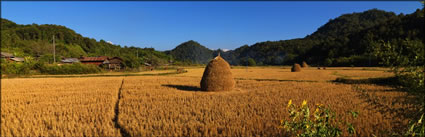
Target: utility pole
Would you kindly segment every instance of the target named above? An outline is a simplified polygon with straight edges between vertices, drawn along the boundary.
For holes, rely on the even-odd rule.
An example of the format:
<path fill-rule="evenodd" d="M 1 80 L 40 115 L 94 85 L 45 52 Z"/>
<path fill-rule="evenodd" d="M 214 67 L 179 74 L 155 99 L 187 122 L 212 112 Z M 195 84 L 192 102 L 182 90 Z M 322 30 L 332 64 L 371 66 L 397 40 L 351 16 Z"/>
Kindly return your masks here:
<path fill-rule="evenodd" d="M 53 63 L 56 63 L 55 54 L 55 37 L 53 34 Z"/>
<path fill-rule="evenodd" d="M 136 56 L 138 59 L 138 49 L 136 49 Z"/>

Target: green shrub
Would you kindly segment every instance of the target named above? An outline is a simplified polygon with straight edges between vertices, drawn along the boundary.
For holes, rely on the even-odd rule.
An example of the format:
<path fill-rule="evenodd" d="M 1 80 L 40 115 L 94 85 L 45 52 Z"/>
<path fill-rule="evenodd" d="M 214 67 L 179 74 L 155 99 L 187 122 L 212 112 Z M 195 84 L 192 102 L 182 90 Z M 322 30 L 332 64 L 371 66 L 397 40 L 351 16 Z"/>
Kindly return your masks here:
<path fill-rule="evenodd" d="M 396 76 L 400 78 L 400 83 L 410 91 L 413 92 L 417 92 L 421 94 L 425 94 L 424 81 L 424 65 L 425 59 L 424 54 L 424 45 L 422 41 L 416 40 L 410 40 L 408 39 L 406 40 L 393 41 L 392 43 L 388 42 L 381 41 L 376 43 L 373 50 L 375 55 L 376 56 L 381 59 L 381 64 L 385 65 L 391 68 L 391 71 L 395 73 Z"/>
<path fill-rule="evenodd" d="M 98 73 L 102 71 L 100 68 L 94 65 L 88 64 L 74 63 L 76 64 L 68 64 L 60 65 L 60 66 L 56 64 L 43 65 L 39 65 L 41 66 L 39 70 L 40 70 L 40 73 L 45 74 L 83 74 Z"/>
<path fill-rule="evenodd" d="M 424 114 L 422 114 L 419 120 L 415 121 L 412 121 L 410 122 L 408 131 L 403 135 L 405 136 L 409 136 L 416 137 L 414 136 L 423 137 L 425 136 L 425 122 L 423 120 Z"/>
<path fill-rule="evenodd" d="M 24 62 L 18 62 L 8 61 L 3 59 L 1 62 L 1 74 L 12 75 L 27 75 L 31 74 L 31 71 L 36 63 L 33 59 L 32 57 L 25 57 L 24 60 L 25 58 Z"/>
<path fill-rule="evenodd" d="M 398 83 L 399 83 L 410 93 L 416 96 L 421 100 L 421 108 L 425 107 L 425 98 L 424 75 L 425 75 L 424 68 L 425 57 L 424 54 L 425 48 L 423 42 L 420 40 L 411 40 L 408 39 L 404 40 L 394 40 L 391 42 L 386 42 L 382 41 L 373 43 L 375 48 L 373 50 L 374 55 L 381 59 L 381 64 L 388 66 L 398 79 Z M 404 135 L 407 136 L 425 136 L 424 131 L 424 126 L 423 117 L 425 113 L 423 109 L 417 112 L 422 116 L 416 120 L 411 121 L 407 130 Z"/>
<path fill-rule="evenodd" d="M 287 107 L 289 114 L 289 119 L 291 120 L 286 121 L 282 120 L 279 128 L 282 128 L 289 132 L 298 136 L 307 137 L 318 137 L 341 136 L 343 132 L 341 128 L 343 126 L 347 126 L 347 130 L 350 135 L 355 135 L 356 131 L 351 123 L 342 122 L 336 120 L 336 113 L 329 108 L 331 107 L 325 107 L 322 105 L 317 104 L 317 106 L 313 114 L 310 113 L 310 109 L 307 105 L 307 101 L 304 100 L 301 106 L 297 107 L 296 105 L 292 104 L 292 100 L 290 100 Z M 357 112 L 350 112 L 355 117 L 357 117 Z"/>
<path fill-rule="evenodd" d="M 254 59 L 250 58 L 249 57 L 247 61 L 249 66 L 256 66 L 256 63 Z"/>

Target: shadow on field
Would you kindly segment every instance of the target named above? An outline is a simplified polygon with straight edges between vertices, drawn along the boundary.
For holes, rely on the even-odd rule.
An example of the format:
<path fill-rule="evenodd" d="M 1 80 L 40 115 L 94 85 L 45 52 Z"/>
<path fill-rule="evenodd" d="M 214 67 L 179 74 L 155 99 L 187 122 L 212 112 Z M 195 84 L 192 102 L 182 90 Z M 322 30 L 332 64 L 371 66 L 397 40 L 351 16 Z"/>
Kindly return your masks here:
<path fill-rule="evenodd" d="M 399 87 L 397 82 L 397 78 L 395 77 L 387 77 L 383 78 L 376 78 L 358 79 L 340 78 L 336 78 L 338 79 L 331 81 L 336 83 L 351 84 L 372 84 L 384 86 Z"/>
<path fill-rule="evenodd" d="M 234 78 L 237 80 L 249 80 L 264 81 L 270 81 L 285 82 L 318 82 L 320 81 L 310 80 L 288 80 L 272 79 L 258 79 L 242 78 Z"/>
<path fill-rule="evenodd" d="M 398 89 L 393 89 L 397 91 L 389 90 L 365 89 L 363 89 L 356 85 L 354 85 L 355 90 L 359 92 L 358 97 L 364 100 L 368 105 L 365 109 L 373 110 L 379 112 L 386 117 L 392 119 L 397 119 L 390 124 L 394 127 L 390 130 L 386 132 L 391 133 L 395 133 L 400 134 L 404 132 L 408 126 L 401 120 L 407 119 L 411 120 L 420 117 L 421 114 L 419 110 L 420 110 L 421 99 L 416 96 L 412 95 L 407 92 L 407 94 L 390 99 L 385 96 L 379 95 L 379 93 L 388 92 L 405 92 Z M 396 117 L 387 117 L 394 113 Z M 384 102 L 388 102 L 388 99 L 392 100 L 390 104 Z M 401 105 L 405 107 L 396 107 Z"/>
<path fill-rule="evenodd" d="M 172 88 L 175 88 L 179 90 L 192 91 L 202 91 L 201 88 L 200 88 L 196 86 L 179 85 L 176 85 L 169 84 L 165 85 L 161 85 L 164 86 Z"/>
<path fill-rule="evenodd" d="M 352 84 L 354 89 L 360 93 L 356 96 L 365 101 L 368 105 L 366 109 L 373 110 L 379 112 L 385 116 L 390 116 L 390 114 L 394 114 L 398 117 L 387 117 L 389 118 L 398 119 L 391 123 L 393 126 L 392 131 L 388 131 L 388 133 L 402 133 L 407 126 L 401 121 L 404 119 L 411 119 L 419 117 L 421 115 L 418 112 L 422 100 L 416 96 L 408 92 L 400 86 L 396 77 L 387 77 L 385 78 L 376 78 L 360 79 L 356 79 L 338 78 L 332 82 L 336 83 L 347 84 Z M 389 89 L 363 89 L 358 85 L 370 84 L 391 87 L 393 87 Z M 407 94 L 396 97 L 390 97 L 382 96 L 382 93 L 387 92 L 403 92 Z M 396 107 L 401 105 L 408 107 Z M 392 103 L 384 103 L 389 101 Z"/>

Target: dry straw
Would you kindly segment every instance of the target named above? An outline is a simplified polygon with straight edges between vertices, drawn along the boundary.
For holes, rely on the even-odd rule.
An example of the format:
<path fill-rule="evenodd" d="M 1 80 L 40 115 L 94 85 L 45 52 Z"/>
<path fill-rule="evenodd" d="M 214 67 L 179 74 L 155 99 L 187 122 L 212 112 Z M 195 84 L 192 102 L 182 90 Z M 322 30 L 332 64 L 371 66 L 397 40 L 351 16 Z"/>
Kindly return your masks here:
<path fill-rule="evenodd" d="M 235 82 L 232 75 L 230 67 L 230 65 L 219 55 L 210 61 L 204 71 L 202 79 L 200 85 L 201 85 L 201 89 L 205 91 L 228 91 L 232 90 L 235 86 Z"/>
<path fill-rule="evenodd" d="M 300 72 L 301 70 L 301 68 L 299 64 L 295 63 L 291 69 L 291 72 Z"/>
<path fill-rule="evenodd" d="M 304 61 L 302 63 L 302 67 L 304 68 L 308 68 L 309 67 L 307 63 Z"/>

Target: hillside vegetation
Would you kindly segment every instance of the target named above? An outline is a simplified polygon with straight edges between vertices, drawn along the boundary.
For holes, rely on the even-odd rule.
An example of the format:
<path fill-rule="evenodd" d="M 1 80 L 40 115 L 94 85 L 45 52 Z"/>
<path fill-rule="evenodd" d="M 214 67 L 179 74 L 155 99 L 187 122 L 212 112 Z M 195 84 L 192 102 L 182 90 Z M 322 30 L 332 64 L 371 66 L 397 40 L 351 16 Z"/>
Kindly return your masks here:
<path fill-rule="evenodd" d="M 161 52 L 151 48 L 143 48 L 130 47 L 111 44 L 103 40 L 97 41 L 95 39 L 84 37 L 72 30 L 63 26 L 57 25 L 39 25 L 35 24 L 27 25 L 19 25 L 6 19 L 2 19 L 1 31 L 2 45 L 1 50 L 5 52 L 11 52 L 18 56 L 41 56 L 50 61 L 52 51 L 51 46 L 53 34 L 57 40 L 56 48 L 58 57 L 62 56 L 67 57 L 92 56 L 119 56 L 125 59 L 125 65 L 129 67 L 138 67 L 141 63 L 160 64 L 165 64 L 171 61 L 177 63 L 181 60 L 185 64 L 205 64 L 220 52 L 222 57 L 228 61 L 231 65 L 290 65 L 307 61 L 308 64 L 324 66 L 378 66 L 379 59 L 370 53 L 377 41 L 389 41 L 393 43 L 397 43 L 406 39 L 423 43 L 424 31 L 424 26 L 423 9 L 417 9 L 414 13 L 406 15 L 402 14 L 397 15 L 392 12 L 388 12 L 376 9 L 372 9 L 367 11 L 342 15 L 334 19 L 330 19 L 329 22 L 320 27 L 312 34 L 302 38 L 287 40 L 258 42 L 252 45 L 244 45 L 236 49 L 225 52 L 221 50 L 212 50 L 193 40 L 182 43 L 175 48 L 169 51 Z"/>
<path fill-rule="evenodd" d="M 21 57 L 26 56 L 40 57 L 41 60 L 49 63 L 53 63 L 52 46 L 53 36 L 55 37 L 56 53 L 57 60 L 59 60 L 61 56 L 66 57 L 95 56 L 117 56 L 123 58 L 125 67 L 132 68 L 138 68 L 142 63 L 159 64 L 163 64 L 167 63 L 171 60 L 173 60 L 171 56 L 167 55 L 152 48 L 139 48 L 131 46 L 131 47 L 116 45 L 109 43 L 104 40 L 100 40 L 98 41 L 92 38 L 85 37 L 75 32 L 75 31 L 64 26 L 56 25 L 39 25 L 35 24 L 27 25 L 19 25 L 6 19 L 1 19 L 1 52 L 9 52 Z"/>
<path fill-rule="evenodd" d="M 201 64 L 205 64 L 213 57 L 212 55 L 213 51 L 209 49 L 195 41 L 191 40 L 178 45 L 177 47 L 170 51 L 168 53 L 177 59 L 184 61 L 188 61 L 194 63 Z"/>
<path fill-rule="evenodd" d="M 184 43 L 172 50 L 171 55 L 175 56 L 177 59 L 190 60 L 196 63 L 201 63 L 206 62 L 221 51 L 221 56 L 233 65 L 249 65 L 250 60 L 254 60 L 257 65 L 291 65 L 294 63 L 300 63 L 306 60 L 309 64 L 329 66 L 378 66 L 379 59 L 369 54 L 374 47 L 374 42 L 382 40 L 385 41 L 390 41 L 394 43 L 407 39 L 423 43 L 424 31 L 424 21 L 423 14 L 424 10 L 416 10 L 414 13 L 406 15 L 402 14 L 397 15 L 392 12 L 388 12 L 376 9 L 373 9 L 359 13 L 344 14 L 334 19 L 330 19 L 329 22 L 317 29 L 317 31 L 303 38 L 287 40 L 258 42 L 252 45 L 244 45 L 236 49 L 225 52 L 218 50 L 207 49 L 198 43 L 191 41 Z"/>

